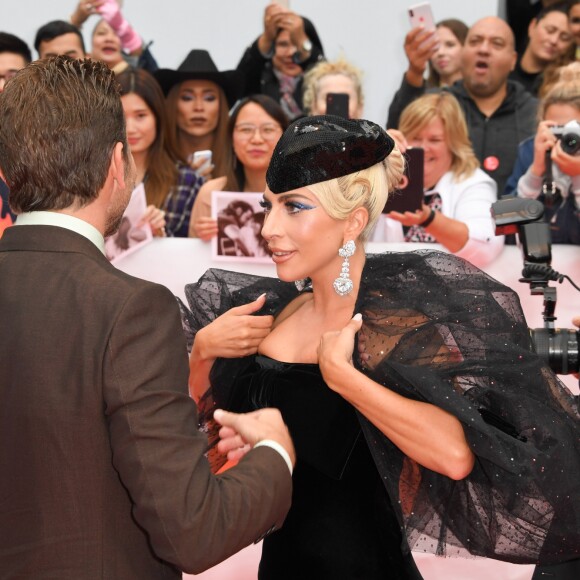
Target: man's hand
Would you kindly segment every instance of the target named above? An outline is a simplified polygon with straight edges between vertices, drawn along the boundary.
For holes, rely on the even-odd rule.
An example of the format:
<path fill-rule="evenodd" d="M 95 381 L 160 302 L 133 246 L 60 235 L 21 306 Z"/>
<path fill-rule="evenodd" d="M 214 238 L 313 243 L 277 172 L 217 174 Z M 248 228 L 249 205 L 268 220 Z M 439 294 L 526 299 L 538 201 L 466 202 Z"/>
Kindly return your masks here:
<path fill-rule="evenodd" d="M 217 449 L 222 453 L 227 454 L 228 460 L 238 460 L 246 454 L 255 444 L 266 439 L 274 441 L 281 445 L 287 452 L 293 465 L 295 465 L 296 459 L 294 447 L 288 429 L 283 420 L 279 410 L 272 408 L 266 408 L 244 414 L 236 414 L 219 409 L 214 412 L 214 419 L 222 426 L 219 432 L 220 438 Z"/>

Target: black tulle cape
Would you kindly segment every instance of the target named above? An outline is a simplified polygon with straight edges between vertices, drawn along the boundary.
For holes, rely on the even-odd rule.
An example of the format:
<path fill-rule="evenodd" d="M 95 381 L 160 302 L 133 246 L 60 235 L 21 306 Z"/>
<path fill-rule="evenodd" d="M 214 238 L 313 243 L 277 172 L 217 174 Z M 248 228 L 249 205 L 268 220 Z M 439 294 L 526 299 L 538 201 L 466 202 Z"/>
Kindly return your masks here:
<path fill-rule="evenodd" d="M 429 402 L 450 412 L 460 420 L 477 461 L 470 475 L 458 482 L 422 467 L 407 457 L 362 415 L 358 415 L 363 432 L 397 514 L 410 549 L 446 555 L 478 555 L 518 563 L 552 563 L 580 557 L 580 419 L 575 398 L 531 350 L 531 341 L 517 294 L 468 263 L 452 255 L 431 250 L 368 255 L 363 272 L 355 312 L 361 312 L 369 362 L 362 365 L 355 347 L 354 366 L 378 383 L 409 398 Z M 265 291 L 268 299 L 261 314 L 280 312 L 299 293 L 293 285 L 273 279 L 214 269 L 185 289 L 191 312 L 183 307 L 184 328 L 191 344 L 196 331 L 232 307 L 252 301 Z M 218 406 L 227 408 L 233 379 L 251 363 L 253 356 L 239 359 L 218 359 L 211 370 L 211 387 L 200 406 L 201 424 L 215 444 L 215 435 L 211 428 L 211 412 Z"/>

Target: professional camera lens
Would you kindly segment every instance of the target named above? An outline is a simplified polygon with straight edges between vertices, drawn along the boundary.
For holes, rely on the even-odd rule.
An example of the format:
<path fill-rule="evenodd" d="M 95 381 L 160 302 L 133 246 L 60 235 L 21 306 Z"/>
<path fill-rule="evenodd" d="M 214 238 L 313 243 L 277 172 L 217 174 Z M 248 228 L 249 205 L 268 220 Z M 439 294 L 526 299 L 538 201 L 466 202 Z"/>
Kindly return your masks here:
<path fill-rule="evenodd" d="M 537 328 L 530 330 L 531 337 L 537 354 L 546 361 L 546 362 L 555 373 L 564 375 L 579 372 L 580 363 L 579 358 L 579 347 L 580 331 L 576 331 L 571 329 L 555 329 Z"/>

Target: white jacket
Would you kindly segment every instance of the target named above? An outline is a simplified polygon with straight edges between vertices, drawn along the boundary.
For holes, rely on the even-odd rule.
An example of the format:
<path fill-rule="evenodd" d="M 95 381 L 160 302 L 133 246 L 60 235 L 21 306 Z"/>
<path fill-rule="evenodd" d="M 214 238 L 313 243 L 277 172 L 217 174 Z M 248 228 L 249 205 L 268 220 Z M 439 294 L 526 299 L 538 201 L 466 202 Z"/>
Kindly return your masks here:
<path fill-rule="evenodd" d="M 491 213 L 491 206 L 497 199 L 497 186 L 495 181 L 478 168 L 470 177 L 458 182 L 450 171 L 443 175 L 432 191 L 439 193 L 442 201 L 442 213 L 446 216 L 461 221 L 467 225 L 469 233 L 468 240 L 463 248 L 454 253 L 480 267 L 486 265 L 499 255 L 504 245 L 504 236 L 495 236 L 495 226 Z M 405 242 L 402 224 L 383 215 L 379 220 L 369 240 L 375 242 Z"/>

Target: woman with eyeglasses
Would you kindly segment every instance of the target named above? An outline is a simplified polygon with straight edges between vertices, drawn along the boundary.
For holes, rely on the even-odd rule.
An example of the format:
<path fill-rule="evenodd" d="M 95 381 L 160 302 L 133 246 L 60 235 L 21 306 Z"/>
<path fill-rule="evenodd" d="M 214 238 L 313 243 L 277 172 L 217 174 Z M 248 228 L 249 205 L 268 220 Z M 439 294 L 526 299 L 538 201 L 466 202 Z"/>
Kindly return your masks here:
<path fill-rule="evenodd" d="M 266 185 L 266 172 L 275 146 L 288 124 L 288 120 L 281 107 L 271 98 L 265 95 L 252 95 L 242 100 L 232 113 L 228 126 L 228 132 L 231 138 L 234 157 L 234 172 L 208 181 L 201 187 L 193 207 L 189 230 L 189 237 L 197 237 L 208 241 L 218 234 L 218 221 L 211 217 L 211 191 L 258 192 L 264 192 Z"/>

